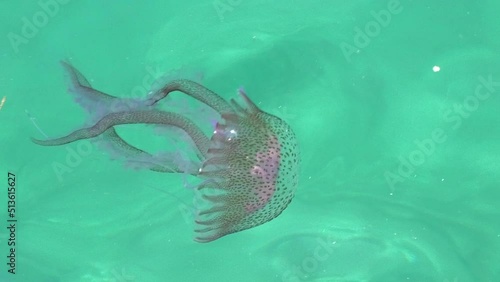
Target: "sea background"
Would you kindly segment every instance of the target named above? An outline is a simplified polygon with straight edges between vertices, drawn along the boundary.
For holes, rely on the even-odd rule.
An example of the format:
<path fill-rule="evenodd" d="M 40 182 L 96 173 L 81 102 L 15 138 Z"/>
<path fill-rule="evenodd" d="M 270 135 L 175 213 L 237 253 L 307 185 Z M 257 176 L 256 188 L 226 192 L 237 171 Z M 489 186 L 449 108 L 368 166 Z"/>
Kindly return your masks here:
<path fill-rule="evenodd" d="M 500 113 L 500 2 L 491 0 L 307 1 L 216 0 L 160 1 L 1 1 L 0 6 L 0 111 L 0 281 L 318 281 L 372 281 L 465 282 L 500 281 Z M 125 98 L 148 89 L 153 76 L 194 77 L 226 99 L 235 98 L 241 86 L 263 110 L 285 119 L 295 131 L 301 151 L 300 183 L 293 202 L 278 218 L 259 227 L 224 237 L 208 244 L 194 243 L 191 218 L 193 192 L 185 188 L 196 181 L 183 175 L 163 174 L 127 168 L 85 140 L 60 147 L 44 147 L 33 144 L 29 138 L 59 137 L 88 124 L 88 115 L 67 92 L 68 82 L 59 61 L 69 60 L 98 90 Z M 7 172 L 16 174 L 16 275 L 8 274 L 7 185 Z M 164 139 L 149 126 L 120 126 L 121 132 L 135 144 L 159 148 L 171 144 L 175 134 L 167 133 Z M 171 100 L 173 107 L 194 107 L 190 101 Z"/>

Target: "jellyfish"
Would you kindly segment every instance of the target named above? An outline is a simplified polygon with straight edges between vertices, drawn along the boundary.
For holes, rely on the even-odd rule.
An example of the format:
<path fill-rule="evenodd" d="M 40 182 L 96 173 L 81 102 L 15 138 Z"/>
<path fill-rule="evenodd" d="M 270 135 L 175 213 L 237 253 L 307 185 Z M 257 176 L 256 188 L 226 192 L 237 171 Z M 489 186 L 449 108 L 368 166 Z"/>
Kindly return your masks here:
<path fill-rule="evenodd" d="M 214 241 L 226 235 L 252 228 L 268 222 L 280 215 L 291 202 L 298 184 L 299 152 L 296 137 L 289 125 L 281 119 L 263 111 L 248 97 L 243 89 L 239 88 L 239 93 L 244 103 L 238 103 L 233 99 L 226 101 L 217 94 L 198 83 L 187 79 L 174 79 L 143 98 L 131 99 L 120 98 L 95 90 L 81 73 L 68 62 L 61 62 L 71 80 L 70 92 L 75 94 L 77 102 L 91 113 L 93 124 L 56 139 L 43 140 L 31 139 L 35 144 L 46 146 L 59 146 L 80 140 L 100 137 L 105 141 L 107 148 L 126 159 L 140 160 L 142 167 L 154 171 L 166 173 L 186 173 L 198 177 L 202 181 L 193 188 L 200 196 L 201 203 L 197 208 L 195 216 L 195 241 L 203 243 Z M 114 127 L 126 124 L 152 124 L 173 127 L 183 130 L 189 137 L 197 160 L 190 161 L 170 156 L 159 156 L 147 152 L 126 142 L 116 131 Z M 181 114 L 162 110 L 158 106 L 161 100 L 176 91 L 183 93 L 214 109 L 221 117 L 214 127 L 213 134 L 208 136 L 192 121 Z"/>

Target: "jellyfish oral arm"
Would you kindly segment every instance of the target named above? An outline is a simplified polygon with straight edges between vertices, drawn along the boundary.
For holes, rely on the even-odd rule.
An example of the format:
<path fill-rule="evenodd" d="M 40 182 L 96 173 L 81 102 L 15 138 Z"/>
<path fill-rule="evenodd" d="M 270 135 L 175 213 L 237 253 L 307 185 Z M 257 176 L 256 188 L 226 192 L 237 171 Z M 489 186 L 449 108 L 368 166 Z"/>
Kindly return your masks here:
<path fill-rule="evenodd" d="M 75 100 L 82 106 L 88 109 L 93 108 L 103 107 L 103 105 L 108 106 L 113 102 L 119 98 L 117 98 L 97 90 L 93 88 L 85 76 L 70 64 L 64 61 L 61 61 L 61 64 L 66 71 L 70 79 L 71 85 L 69 90 L 76 95 Z"/>
<path fill-rule="evenodd" d="M 193 81 L 184 79 L 176 80 L 170 82 L 156 92 L 149 98 L 147 100 L 146 105 L 153 105 L 174 91 L 178 91 L 182 92 L 203 103 L 209 106 L 221 114 L 224 113 L 232 113 L 233 111 L 231 105 L 214 92 L 197 83 Z"/>
<path fill-rule="evenodd" d="M 159 124 L 175 126 L 184 130 L 191 137 L 200 153 L 202 154 L 205 158 L 208 150 L 210 141 L 196 125 L 187 119 L 180 115 L 175 113 L 159 111 L 153 110 L 155 111 L 137 111 L 110 113 L 104 117 L 92 127 L 88 128 L 79 129 L 68 135 L 60 138 L 49 140 L 43 140 L 31 139 L 37 144 L 47 146 L 55 146 L 70 143 L 78 140 L 92 138 L 97 136 L 103 133 L 110 128 L 117 125 L 126 124 Z"/>

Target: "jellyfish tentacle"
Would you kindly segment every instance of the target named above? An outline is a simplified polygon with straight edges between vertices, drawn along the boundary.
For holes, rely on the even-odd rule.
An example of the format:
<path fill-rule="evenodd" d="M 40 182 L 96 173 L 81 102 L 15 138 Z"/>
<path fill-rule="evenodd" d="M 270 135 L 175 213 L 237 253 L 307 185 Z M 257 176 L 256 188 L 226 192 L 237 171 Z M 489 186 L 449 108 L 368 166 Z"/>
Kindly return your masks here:
<path fill-rule="evenodd" d="M 178 80 L 174 80 L 168 83 L 163 87 L 154 93 L 148 100 L 147 105 L 153 105 L 174 91 L 179 91 L 184 93 L 216 110 L 219 114 L 226 113 L 233 113 L 234 111 L 230 104 L 217 94 L 209 89 L 193 81 L 185 79 L 180 79 Z"/>
<path fill-rule="evenodd" d="M 198 214 L 199 216 L 206 215 L 223 212 L 227 210 L 227 207 L 225 206 L 214 206 L 212 207 L 199 212 Z M 211 198 L 206 198 L 205 200 L 211 201 L 215 203 L 219 203 L 224 201 L 228 197 L 222 196 L 211 196 Z"/>
<path fill-rule="evenodd" d="M 175 113 L 156 110 L 152 110 L 148 111 L 137 111 L 110 113 L 104 117 L 92 127 L 77 130 L 70 134 L 60 138 L 49 140 L 42 140 L 32 139 L 34 143 L 45 146 L 55 146 L 70 143 L 78 140 L 92 138 L 100 135 L 113 126 L 124 124 L 161 124 L 179 127 L 182 129 L 191 137 L 200 153 L 206 158 L 206 156 L 209 146 L 210 141 L 207 136 L 205 136 L 201 129 L 188 119 L 180 115 Z"/>

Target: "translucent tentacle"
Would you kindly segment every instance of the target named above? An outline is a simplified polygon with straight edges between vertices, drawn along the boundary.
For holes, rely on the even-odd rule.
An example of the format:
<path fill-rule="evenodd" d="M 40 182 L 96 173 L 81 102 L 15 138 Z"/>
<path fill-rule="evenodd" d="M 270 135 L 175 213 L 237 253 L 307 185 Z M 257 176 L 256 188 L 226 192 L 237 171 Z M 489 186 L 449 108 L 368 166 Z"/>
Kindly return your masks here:
<path fill-rule="evenodd" d="M 113 127 L 111 127 L 102 134 L 103 138 L 102 142 L 106 143 L 101 145 L 109 151 L 112 151 L 112 155 L 122 157 L 127 164 L 134 164 L 139 167 L 148 169 L 153 171 L 165 173 L 187 173 L 193 175 L 197 175 L 201 166 L 201 162 L 197 163 L 190 161 L 176 159 L 171 156 L 153 155 L 136 147 L 131 145 L 123 140 L 117 133 Z"/>

